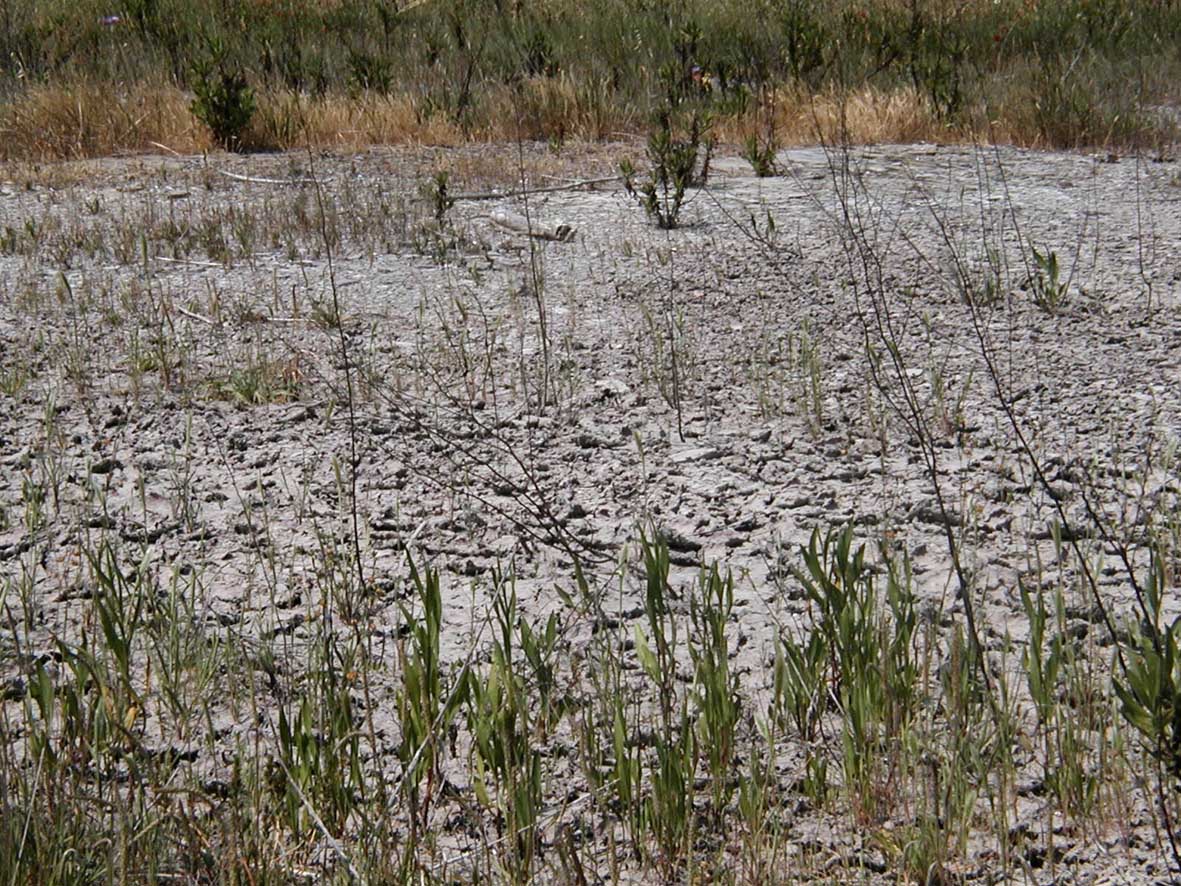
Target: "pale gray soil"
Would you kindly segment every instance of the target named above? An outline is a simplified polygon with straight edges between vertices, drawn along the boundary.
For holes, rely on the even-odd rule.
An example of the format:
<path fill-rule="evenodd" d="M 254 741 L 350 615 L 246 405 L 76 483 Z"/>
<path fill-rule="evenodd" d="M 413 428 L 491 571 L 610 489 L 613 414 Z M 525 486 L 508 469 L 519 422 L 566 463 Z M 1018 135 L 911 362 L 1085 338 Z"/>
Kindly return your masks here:
<path fill-rule="evenodd" d="M 882 146 L 842 156 L 815 148 L 784 152 L 781 177 L 759 180 L 740 159 L 719 159 L 709 190 L 691 193 L 678 231 L 657 231 L 617 184 L 534 195 L 528 200 L 459 201 L 449 214 L 457 234 L 437 234 L 419 191 L 431 168 L 453 168 L 452 193 L 512 185 L 517 151 L 377 152 L 355 157 L 172 158 L 108 161 L 79 173 L 0 171 L 0 369 L 14 382 L 0 397 L 0 568 L 13 624 L 22 620 L 21 586 L 35 611 L 28 636 L 5 627 L 0 666 L 15 711 L 30 661 L 53 650 L 52 637 L 76 638 L 89 589 L 78 548 L 109 535 L 125 560 L 194 579 L 200 615 L 212 630 L 297 662 L 335 560 L 352 548 L 348 485 L 350 430 L 339 336 L 329 323 L 334 272 L 356 400 L 357 500 L 364 574 L 375 590 L 365 614 L 377 660 L 391 666 L 406 588 L 405 552 L 444 571 L 446 657 L 462 660 L 487 609 L 492 569 L 515 570 L 520 605 L 533 616 L 563 609 L 554 587 L 572 588 L 572 555 L 601 583 L 653 525 L 669 538 L 680 583 L 694 581 L 696 563 L 716 561 L 736 577 L 742 687 L 755 713 L 766 707 L 774 630 L 803 631 L 806 606 L 789 571 L 811 532 L 855 522 L 866 541 L 886 537 L 911 555 L 919 596 L 950 625 L 964 617 L 934 489 L 915 437 L 874 384 L 866 349 L 886 353 L 868 322 L 874 304 L 842 216 L 851 209 L 879 265 L 906 377 L 937 443 L 938 475 L 995 667 L 1020 668 L 1020 653 L 1000 654 L 1028 631 L 1017 586 L 1065 587 L 1070 630 L 1108 663 L 1110 639 L 1073 567 L 1060 564 L 1050 532 L 1055 500 L 1085 530 L 1087 501 L 1109 521 L 1112 540 L 1085 538 L 1106 602 L 1122 620 L 1134 600 L 1112 542 L 1126 541 L 1139 570 L 1146 524 L 1177 536 L 1181 415 L 1181 199 L 1176 165 L 1125 158 L 926 146 Z M 1014 824 L 1042 848 L 1052 826 L 1061 864 L 1020 866 L 1010 875 L 1045 882 L 1140 882 L 1166 873 L 1147 795 L 1129 785 L 1123 811 L 1085 829 L 1051 816 L 1037 790 L 1023 797 Z M 990 257 L 1001 269 L 995 303 L 982 315 L 1001 390 L 1051 482 L 1042 488 L 1007 419 L 956 280 L 955 255 L 982 287 Z M 799 812 L 799 857 L 845 859 L 871 843 L 842 816 Z M 526 163 L 573 179 L 610 175 L 621 147 L 556 161 L 530 149 Z M 260 363 L 293 392 L 250 407 L 234 401 L 232 373 Z M 1056 255 L 1065 296 L 1054 313 L 1036 306 L 1033 248 Z M 313 186 L 232 179 L 209 167 L 267 180 L 318 177 L 338 239 L 328 268 Z M 570 224 L 570 242 L 532 240 L 492 222 L 494 212 L 528 213 L 538 229 Z M 605 608 L 636 620 L 643 587 L 635 577 L 607 585 Z M 999 868 L 995 849 L 983 836 L 961 872 L 989 881 Z M 257 727 L 216 702 L 211 723 L 225 744 Z M 565 642 L 574 653 L 588 643 L 592 624 L 565 618 Z M 29 518 L 30 484 L 45 483 L 44 519 Z M 222 764 L 203 752 L 194 766 L 214 779 Z M 392 713 L 378 715 L 392 746 L 398 729 Z M 886 361 L 886 394 L 902 392 Z"/>

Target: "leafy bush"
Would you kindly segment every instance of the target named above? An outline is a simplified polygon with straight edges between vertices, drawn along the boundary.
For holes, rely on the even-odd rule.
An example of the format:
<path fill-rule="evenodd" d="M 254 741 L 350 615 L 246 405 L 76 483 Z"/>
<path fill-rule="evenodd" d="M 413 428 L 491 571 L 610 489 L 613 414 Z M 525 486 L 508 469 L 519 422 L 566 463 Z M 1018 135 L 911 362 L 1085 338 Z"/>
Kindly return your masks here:
<path fill-rule="evenodd" d="M 195 97 L 189 108 L 195 116 L 209 128 L 218 144 L 227 150 L 240 150 L 243 146 L 243 136 L 249 126 L 256 108 L 254 94 L 241 71 L 227 71 L 218 64 L 205 62 L 193 67 L 193 89 Z"/>

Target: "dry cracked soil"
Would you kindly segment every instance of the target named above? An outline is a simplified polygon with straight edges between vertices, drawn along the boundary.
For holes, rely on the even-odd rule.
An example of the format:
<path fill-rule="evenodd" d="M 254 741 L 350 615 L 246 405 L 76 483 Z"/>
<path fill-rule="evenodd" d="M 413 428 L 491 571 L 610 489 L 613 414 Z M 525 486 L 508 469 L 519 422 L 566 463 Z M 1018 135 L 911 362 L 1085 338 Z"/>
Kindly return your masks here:
<path fill-rule="evenodd" d="M 562 655 L 576 659 L 606 624 L 627 640 L 643 618 L 644 584 L 636 569 L 640 536 L 667 542 L 679 607 L 706 562 L 734 576 L 731 666 L 752 719 L 768 710 L 777 636 L 809 632 L 813 612 L 794 571 L 812 534 L 851 524 L 864 542 L 908 555 L 921 612 L 949 630 L 964 623 L 966 586 L 990 664 L 1024 685 L 1020 651 L 1030 631 L 1019 588 L 1061 589 L 1063 629 L 1109 666 L 1112 640 L 1071 544 L 1090 558 L 1102 600 L 1118 623 L 1133 614 L 1134 590 L 1119 554 L 1143 573 L 1148 531 L 1178 534 L 1176 446 L 1181 437 L 1181 196 L 1176 165 L 1147 158 L 916 145 L 782 151 L 779 176 L 758 179 L 741 159 L 719 158 L 707 187 L 690 192 L 675 231 L 658 230 L 611 175 L 634 146 L 378 150 L 354 156 L 152 157 L 0 171 L 0 554 L 5 610 L 0 655 L 7 718 L 18 721 L 35 664 L 53 661 L 58 640 L 78 643 L 96 590 L 86 554 L 109 544 L 126 573 L 183 583 L 202 630 L 257 653 L 243 659 L 268 672 L 254 716 L 219 700 L 222 677 L 191 700 L 209 715 L 182 736 L 144 714 L 143 741 L 189 750 L 186 765 L 210 784 L 225 778 L 229 749 L 273 732 L 274 710 L 299 690 L 293 680 L 333 589 L 365 581 L 335 602 L 338 617 L 364 626 L 375 675 L 369 702 L 380 743 L 370 763 L 397 777 L 396 649 L 409 604 L 408 557 L 443 576 L 442 658 L 455 665 L 482 650 L 496 576 L 514 575 L 518 605 L 530 620 L 559 614 Z M 948 877 L 1099 883 L 1168 879 L 1153 793 L 1130 776 L 1105 815 L 1081 825 L 1054 807 L 1028 752 L 1008 827 L 1025 853 L 1005 870 L 988 828 L 967 840 Z M 889 814 L 869 822 L 795 798 L 785 853 L 819 878 L 898 880 L 888 848 Z M 553 798 L 585 790 L 574 762 L 554 758 Z M 598 616 L 570 607 L 576 562 L 585 573 Z M 789 749 L 782 767 L 789 783 L 804 756 Z M 1032 735 L 1029 700 L 1016 702 Z"/>

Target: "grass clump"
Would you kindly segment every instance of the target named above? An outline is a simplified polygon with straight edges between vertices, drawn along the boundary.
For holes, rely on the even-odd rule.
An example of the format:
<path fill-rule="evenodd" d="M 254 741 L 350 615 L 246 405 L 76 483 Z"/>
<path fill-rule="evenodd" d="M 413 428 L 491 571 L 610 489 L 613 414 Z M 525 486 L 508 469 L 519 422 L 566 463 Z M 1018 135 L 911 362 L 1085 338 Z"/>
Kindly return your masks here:
<path fill-rule="evenodd" d="M 1164 558 L 1159 550 L 1154 552 L 1148 578 L 1143 589 L 1148 616 L 1142 625 L 1132 629 L 1127 647 L 1128 665 L 1124 677 L 1115 684 L 1122 715 L 1136 730 L 1152 755 L 1166 771 L 1176 787 L 1181 788 L 1181 617 L 1164 624 L 1161 607 L 1167 572 Z"/>
<path fill-rule="evenodd" d="M 755 134 L 750 134 L 743 145 L 743 156 L 751 165 L 758 177 L 763 178 L 772 177 L 778 173 L 776 158 L 778 145 L 773 136 L 762 140 Z"/>
<path fill-rule="evenodd" d="M 706 185 L 715 141 L 711 133 L 713 107 L 719 100 L 712 92 L 712 85 L 706 72 L 693 61 L 699 54 L 702 35 L 697 23 L 689 23 L 677 36 L 674 46 L 675 60 L 667 63 L 660 71 L 665 101 L 655 114 L 647 143 L 647 159 L 650 169 L 648 175 L 640 179 L 630 161 L 623 161 L 621 168 L 625 188 L 658 227 L 665 230 L 676 229 L 688 189 Z"/>

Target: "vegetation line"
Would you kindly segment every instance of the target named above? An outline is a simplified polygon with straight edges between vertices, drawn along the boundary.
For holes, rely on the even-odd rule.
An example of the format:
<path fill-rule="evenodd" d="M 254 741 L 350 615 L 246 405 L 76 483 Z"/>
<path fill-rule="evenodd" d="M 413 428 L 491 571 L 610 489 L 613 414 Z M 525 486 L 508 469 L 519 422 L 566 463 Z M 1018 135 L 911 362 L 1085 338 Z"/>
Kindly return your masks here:
<path fill-rule="evenodd" d="M 1139 145 L 1152 150 L 1169 145 L 1181 60 L 1181 7 L 1133 0 L 1034 2 L 746 0 L 659 2 L 589 0 L 536 3 L 445 0 L 401 6 L 381 0 L 286 0 L 282 5 L 245 0 L 139 0 L 115 16 L 94 1 L 31 0 L 9 5 L 0 40 L 0 158 L 37 160 L 155 150 L 189 153 L 215 147 L 244 150 L 406 143 L 453 144 L 471 141 L 598 141 L 642 129 L 671 84 L 709 106 L 723 141 L 764 151 L 768 143 L 792 144 L 841 138 L 841 126 L 857 142 L 1001 140 L 1024 145 L 1070 147 Z"/>

